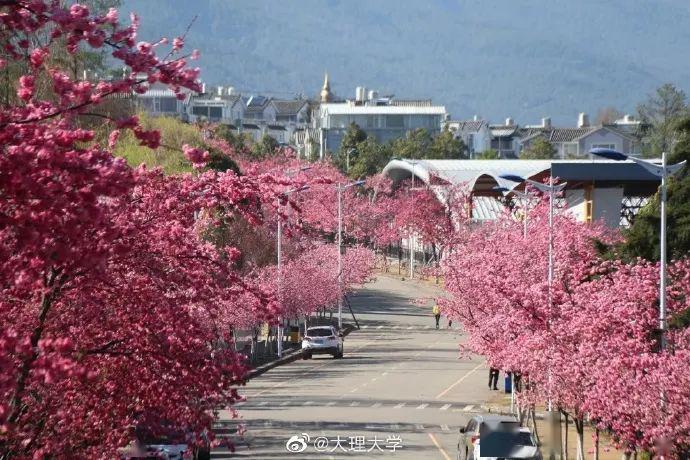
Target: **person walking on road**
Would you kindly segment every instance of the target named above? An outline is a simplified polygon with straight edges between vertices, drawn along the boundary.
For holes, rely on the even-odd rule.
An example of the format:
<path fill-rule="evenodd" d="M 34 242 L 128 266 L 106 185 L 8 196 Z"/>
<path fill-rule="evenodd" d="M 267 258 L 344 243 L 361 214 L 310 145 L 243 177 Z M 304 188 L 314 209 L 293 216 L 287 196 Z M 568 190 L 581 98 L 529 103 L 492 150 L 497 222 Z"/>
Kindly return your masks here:
<path fill-rule="evenodd" d="M 489 376 L 489 389 L 498 390 L 497 386 L 499 375 L 499 369 L 491 367 L 490 369 Z"/>
<path fill-rule="evenodd" d="M 432 312 L 435 318 L 435 325 L 436 329 L 439 329 L 440 316 L 440 309 L 438 305 L 439 304 L 435 304 L 432 309 Z"/>

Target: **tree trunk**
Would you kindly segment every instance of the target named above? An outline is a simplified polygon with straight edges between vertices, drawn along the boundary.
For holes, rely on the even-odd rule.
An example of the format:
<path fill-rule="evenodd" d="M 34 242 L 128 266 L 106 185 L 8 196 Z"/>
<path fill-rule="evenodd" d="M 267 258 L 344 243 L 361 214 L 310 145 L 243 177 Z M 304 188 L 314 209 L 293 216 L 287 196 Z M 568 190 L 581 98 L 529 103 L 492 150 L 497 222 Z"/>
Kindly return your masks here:
<path fill-rule="evenodd" d="M 535 406 L 531 405 L 529 410 L 530 412 L 530 417 L 532 425 L 532 429 L 535 437 L 536 438 L 538 443 L 540 442 L 540 439 L 537 427 L 535 410 Z"/>
<path fill-rule="evenodd" d="M 54 300 L 57 295 L 61 283 L 57 282 L 58 273 L 52 269 L 45 284 L 49 291 L 43 294 L 37 325 L 33 331 L 30 340 L 32 351 L 22 362 L 18 373 L 17 382 L 10 403 L 10 411 L 7 418 L 8 423 L 16 423 L 24 410 L 23 405 L 24 394 L 28 378 L 33 364 L 39 356 L 38 349 L 38 343 L 42 337 L 46 319 Z"/>
<path fill-rule="evenodd" d="M 584 422 L 582 418 L 574 418 L 573 421 L 576 428 L 577 438 L 577 460 L 584 460 Z"/>
<path fill-rule="evenodd" d="M 595 427 L 594 446 L 594 460 L 599 460 L 599 429 Z"/>
<path fill-rule="evenodd" d="M 564 418 L 564 431 L 562 451 L 563 453 L 563 459 L 568 460 L 568 448 L 569 448 L 568 444 L 569 416 L 567 412 L 563 412 Z"/>

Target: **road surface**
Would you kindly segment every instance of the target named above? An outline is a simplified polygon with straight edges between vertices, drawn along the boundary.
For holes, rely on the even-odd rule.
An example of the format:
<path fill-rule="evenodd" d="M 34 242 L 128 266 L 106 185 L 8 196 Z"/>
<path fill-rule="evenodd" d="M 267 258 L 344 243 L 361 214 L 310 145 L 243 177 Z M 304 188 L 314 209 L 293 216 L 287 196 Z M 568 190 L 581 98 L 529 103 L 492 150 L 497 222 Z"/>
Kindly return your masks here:
<path fill-rule="evenodd" d="M 236 454 L 219 448 L 212 453 L 213 459 L 234 458 L 268 459 L 279 458 L 312 459 L 344 458 L 369 459 L 455 459 L 458 431 L 492 394 L 487 385 L 487 368 L 480 358 L 461 358 L 458 345 L 464 339 L 457 329 L 449 329 L 443 317 L 441 330 L 435 330 L 430 301 L 425 307 L 413 303 L 414 299 L 440 296 L 441 290 L 427 283 L 380 276 L 376 281 L 367 285 L 350 298 L 361 327 L 345 338 L 345 358 L 337 361 L 326 355 L 316 356 L 311 360 L 299 360 L 273 369 L 249 382 L 244 390 L 248 400 L 238 408 L 247 430 L 243 437 L 228 435 L 237 445 Z M 229 414 L 223 411 L 219 432 L 230 432 L 236 421 L 228 420 Z M 306 445 L 302 452 L 289 453 L 285 444 L 291 437 L 309 435 L 294 443 L 296 451 Z"/>

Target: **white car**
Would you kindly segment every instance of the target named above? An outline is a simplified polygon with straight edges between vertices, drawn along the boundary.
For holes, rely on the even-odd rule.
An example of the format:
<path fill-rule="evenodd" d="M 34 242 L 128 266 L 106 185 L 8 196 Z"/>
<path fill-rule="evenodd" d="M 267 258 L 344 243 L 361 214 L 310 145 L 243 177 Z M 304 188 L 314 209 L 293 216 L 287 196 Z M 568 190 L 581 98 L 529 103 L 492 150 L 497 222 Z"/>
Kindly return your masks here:
<path fill-rule="evenodd" d="M 310 359 L 313 354 L 331 354 L 335 358 L 343 358 L 343 337 L 341 332 L 340 334 L 334 326 L 318 326 L 308 328 L 302 343 L 303 359 Z"/>
<path fill-rule="evenodd" d="M 458 460 L 494 460 L 498 459 L 543 460 L 536 439 L 533 434 L 528 428 L 520 426 L 514 417 L 491 414 L 474 416 L 468 423 L 466 427 L 461 428 L 457 456 Z"/>

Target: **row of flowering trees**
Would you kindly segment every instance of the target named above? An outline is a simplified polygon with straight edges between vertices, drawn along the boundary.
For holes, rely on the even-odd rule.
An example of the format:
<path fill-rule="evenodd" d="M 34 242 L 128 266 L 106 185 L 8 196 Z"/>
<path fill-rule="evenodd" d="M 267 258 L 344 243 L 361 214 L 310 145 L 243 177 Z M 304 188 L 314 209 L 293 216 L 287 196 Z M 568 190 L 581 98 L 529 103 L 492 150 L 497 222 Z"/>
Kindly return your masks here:
<path fill-rule="evenodd" d="M 520 402 L 523 407 L 549 400 L 574 420 L 579 434 L 578 446 L 581 457 L 583 423 L 588 420 L 600 429 L 609 431 L 618 445 L 627 452 L 671 448 L 676 456 L 690 445 L 690 380 L 687 371 L 690 353 L 690 330 L 673 329 L 667 333 L 668 348 L 659 351 L 658 322 L 659 266 L 639 259 L 629 262 L 601 258 L 596 247 L 617 242 L 620 236 L 597 224 L 578 223 L 564 213 L 558 213 L 554 221 L 555 271 L 550 303 L 547 278 L 548 222 L 548 205 L 541 201 L 529 215 L 527 237 L 523 235 L 523 223 L 508 213 L 494 222 L 478 226 L 464 225 L 452 234 L 452 250 L 443 265 L 448 296 L 442 303 L 444 311 L 461 322 L 468 334 L 467 350 L 485 355 L 492 366 L 522 375 L 523 389 Z M 670 263 L 668 292 L 670 316 L 689 308 L 690 278 L 690 260 L 684 259 Z"/>
<path fill-rule="evenodd" d="M 207 169 L 210 153 L 184 145 L 183 152 L 196 172 L 172 176 L 144 167 L 133 168 L 111 154 L 123 130 L 130 130 L 144 147 L 160 147 L 160 133 L 144 129 L 136 117 L 114 118 L 97 108 L 104 102 L 145 90 L 148 84 L 163 83 L 181 95 L 183 88 L 199 92 L 198 70 L 187 65 L 198 53 L 183 54 L 184 37 L 150 43 L 137 40 L 138 18 L 134 16 L 124 25 L 114 9 L 98 15 L 82 5 L 50 0 L 0 0 L 0 69 L 12 95 L 0 109 L 0 401 L 0 458 L 113 458 L 143 427 L 153 435 L 180 432 L 188 443 L 206 443 L 212 435 L 213 410 L 236 402 L 247 369 L 243 357 L 233 351 L 233 330 L 333 303 L 343 292 L 336 282 L 335 246 L 318 242 L 308 230 L 332 231 L 334 210 L 332 170 L 316 170 L 302 177 L 244 164 L 245 174 Z M 84 80 L 63 70 L 63 57 L 90 49 L 107 51 L 116 66 L 128 69 L 123 76 L 107 81 Z M 259 257 L 273 239 L 277 221 L 282 219 L 293 242 L 283 282 L 287 300 L 279 303 L 272 268 Z M 369 278 L 372 262 L 371 252 L 357 247 L 345 256 L 344 290 Z M 81 120 L 97 117 L 111 129 L 103 146 Z M 308 185 L 313 188 L 309 207 L 283 192 Z"/>

